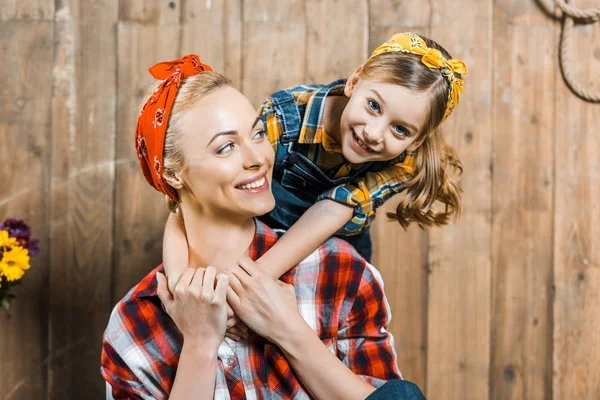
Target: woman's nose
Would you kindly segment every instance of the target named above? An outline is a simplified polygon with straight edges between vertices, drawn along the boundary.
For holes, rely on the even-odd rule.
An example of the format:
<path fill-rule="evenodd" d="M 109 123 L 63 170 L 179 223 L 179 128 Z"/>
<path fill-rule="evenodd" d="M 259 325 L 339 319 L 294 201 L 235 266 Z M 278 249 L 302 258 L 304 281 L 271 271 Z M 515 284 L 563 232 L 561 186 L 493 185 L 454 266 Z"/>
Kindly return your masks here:
<path fill-rule="evenodd" d="M 250 142 L 246 143 L 243 150 L 244 153 L 243 156 L 244 167 L 248 169 L 260 167 L 265 163 L 265 158 L 263 154 L 259 150 L 258 146 L 254 143 L 250 141 Z"/>

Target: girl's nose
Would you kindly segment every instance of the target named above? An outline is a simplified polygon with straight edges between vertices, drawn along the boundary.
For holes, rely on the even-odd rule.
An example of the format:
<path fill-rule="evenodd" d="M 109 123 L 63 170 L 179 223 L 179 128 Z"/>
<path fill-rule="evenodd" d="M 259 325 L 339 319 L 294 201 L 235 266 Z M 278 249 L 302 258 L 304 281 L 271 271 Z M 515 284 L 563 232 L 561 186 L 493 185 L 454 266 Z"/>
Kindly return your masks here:
<path fill-rule="evenodd" d="M 367 144 L 379 144 L 383 142 L 384 137 L 383 133 L 383 129 L 380 127 L 376 127 L 374 126 L 364 130 L 364 135 L 365 139 L 367 142 Z"/>

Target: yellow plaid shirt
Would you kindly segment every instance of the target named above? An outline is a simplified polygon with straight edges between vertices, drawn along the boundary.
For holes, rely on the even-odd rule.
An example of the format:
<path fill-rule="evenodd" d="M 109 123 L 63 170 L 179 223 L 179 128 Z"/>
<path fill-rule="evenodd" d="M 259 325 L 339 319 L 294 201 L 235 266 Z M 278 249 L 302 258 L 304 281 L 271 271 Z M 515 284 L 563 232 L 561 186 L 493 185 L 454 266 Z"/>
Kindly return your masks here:
<path fill-rule="evenodd" d="M 340 235 L 354 235 L 369 227 L 377 209 L 390 198 L 406 188 L 406 183 L 412 179 L 414 172 L 414 154 L 406 153 L 403 157 L 387 162 L 376 162 L 376 171 L 369 171 L 348 183 L 332 188 L 319 196 L 318 200 L 329 199 L 352 206 L 354 210 L 353 218 L 336 233 Z M 306 157 L 330 178 L 335 179 L 349 176 L 361 166 L 347 161 L 342 154 L 340 145 L 324 131 L 322 120 L 326 97 L 343 95 L 345 80 L 339 80 L 327 85 L 301 85 L 286 90 L 294 96 L 302 120 L 298 142 L 307 146 L 299 146 L 297 151 Z M 284 131 L 282 117 L 275 112 L 271 99 L 267 99 L 259 108 L 258 112 L 266 126 L 268 136 L 276 151 L 279 144 L 279 140 Z"/>

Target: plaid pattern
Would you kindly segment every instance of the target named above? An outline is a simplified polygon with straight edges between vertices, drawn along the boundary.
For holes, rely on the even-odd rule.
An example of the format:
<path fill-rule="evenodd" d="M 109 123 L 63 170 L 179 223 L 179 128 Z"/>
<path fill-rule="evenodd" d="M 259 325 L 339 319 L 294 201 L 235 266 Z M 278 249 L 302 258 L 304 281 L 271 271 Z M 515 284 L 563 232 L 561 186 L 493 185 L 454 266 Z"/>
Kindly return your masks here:
<path fill-rule="evenodd" d="M 391 317 L 379 272 L 369 264 L 347 243 L 338 239 L 330 239 L 301 263 L 283 276 L 281 280 L 294 285 L 300 313 L 326 346 L 355 373 L 376 387 L 383 385 L 387 380 L 401 378 L 396 363 L 393 336 L 385 329 Z M 174 381 L 183 340 L 180 332 L 162 307 L 156 292 L 157 286 L 155 273 L 164 269 L 160 265 L 149 274 L 115 306 L 104 335 L 101 365 L 101 372 L 107 383 L 107 398 L 162 399 L 167 398 Z M 261 338 L 253 337 L 248 341 L 235 342 L 225 337 L 218 350 L 217 373 L 215 399 L 310 399 L 309 395 L 291 369 L 290 365 L 277 346 Z M 277 234 L 256 219 L 257 230 L 248 254 L 255 261 L 277 241 Z"/>
<path fill-rule="evenodd" d="M 337 80 L 328 85 L 301 85 L 286 90 L 294 96 L 302 121 L 298 141 L 300 145 L 294 150 L 305 156 L 331 179 L 348 177 L 361 166 L 350 163 L 343 156 L 340 145 L 324 131 L 321 121 L 327 96 L 342 96 L 346 80 Z M 353 218 L 336 233 L 345 236 L 355 235 L 367 228 L 375 217 L 376 209 L 391 197 L 405 189 L 407 183 L 413 178 L 415 158 L 413 153 L 407 153 L 401 162 L 394 160 L 387 162 L 377 162 L 376 172 L 371 171 L 345 184 L 335 187 L 319 196 L 318 200 L 329 199 L 352 206 L 355 210 Z M 258 112 L 266 126 L 269 139 L 277 151 L 284 130 L 282 120 L 285 116 L 277 113 L 270 98 L 259 107 Z"/>

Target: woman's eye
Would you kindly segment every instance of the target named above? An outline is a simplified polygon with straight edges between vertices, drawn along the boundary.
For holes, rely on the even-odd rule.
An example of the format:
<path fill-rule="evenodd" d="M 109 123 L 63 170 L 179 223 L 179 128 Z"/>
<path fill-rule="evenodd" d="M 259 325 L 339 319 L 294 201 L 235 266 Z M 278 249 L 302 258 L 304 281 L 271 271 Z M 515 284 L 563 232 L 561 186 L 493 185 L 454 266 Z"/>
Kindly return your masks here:
<path fill-rule="evenodd" d="M 377 113 L 380 111 L 380 107 L 378 103 L 376 101 L 372 100 L 368 100 L 369 108 L 373 111 Z"/>
<path fill-rule="evenodd" d="M 408 130 L 402 126 L 397 125 L 393 127 L 396 134 L 402 137 L 404 137 L 408 136 Z"/>
<path fill-rule="evenodd" d="M 217 154 L 225 154 L 229 153 L 233 150 L 234 146 L 234 142 L 230 142 L 221 147 L 217 150 Z"/>
<path fill-rule="evenodd" d="M 258 130 L 260 131 L 256 131 L 253 137 L 255 139 L 262 139 L 266 137 L 266 132 L 263 130 Z"/>

